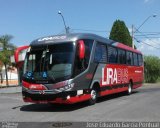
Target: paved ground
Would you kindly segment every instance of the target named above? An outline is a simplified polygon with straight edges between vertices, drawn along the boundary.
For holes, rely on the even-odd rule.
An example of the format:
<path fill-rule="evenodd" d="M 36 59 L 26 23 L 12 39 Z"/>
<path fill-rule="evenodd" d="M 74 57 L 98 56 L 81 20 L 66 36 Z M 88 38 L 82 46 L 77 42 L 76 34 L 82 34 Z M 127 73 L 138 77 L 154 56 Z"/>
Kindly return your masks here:
<path fill-rule="evenodd" d="M 21 86 L 11 86 L 13 87 L 8 87 L 0 88 L 0 94 L 1 94 L 8 93 L 6 94 L 11 93 L 20 93 L 22 89 L 21 90 Z"/>
<path fill-rule="evenodd" d="M 51 121 L 49 122 L 60 121 L 76 121 L 112 121 L 160 121 L 160 85 L 156 84 L 152 85 L 148 84 L 134 91 L 133 95 L 128 96 L 122 93 L 123 94 L 118 94 L 104 97 L 99 99 L 97 104 L 93 105 L 94 106 L 89 106 L 85 103 L 83 103 L 72 105 L 57 105 L 53 106 L 42 104 L 38 105 L 36 104 L 24 103 L 22 100 L 21 93 L 16 93 L 12 94 L 12 93 L 7 94 L 1 93 L 0 96 L 0 121 L 4 121 L 33 122 L 44 122 Z"/>

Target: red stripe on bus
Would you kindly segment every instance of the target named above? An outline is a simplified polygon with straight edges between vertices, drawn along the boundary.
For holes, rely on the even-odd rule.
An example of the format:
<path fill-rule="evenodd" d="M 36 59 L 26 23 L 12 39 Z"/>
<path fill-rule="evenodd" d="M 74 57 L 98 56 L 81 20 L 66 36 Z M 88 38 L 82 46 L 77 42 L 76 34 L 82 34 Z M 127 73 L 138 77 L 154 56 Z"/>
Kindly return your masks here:
<path fill-rule="evenodd" d="M 56 98 L 56 99 L 52 101 L 44 100 L 36 100 L 38 101 L 33 100 L 30 98 L 29 97 L 23 98 L 24 103 L 25 102 L 40 103 L 52 103 L 67 104 L 71 104 L 75 103 L 89 100 L 91 97 L 91 95 L 89 94 L 85 94 L 83 95 L 72 97 L 69 98 L 71 99 L 66 99 L 66 100 L 62 98 Z"/>

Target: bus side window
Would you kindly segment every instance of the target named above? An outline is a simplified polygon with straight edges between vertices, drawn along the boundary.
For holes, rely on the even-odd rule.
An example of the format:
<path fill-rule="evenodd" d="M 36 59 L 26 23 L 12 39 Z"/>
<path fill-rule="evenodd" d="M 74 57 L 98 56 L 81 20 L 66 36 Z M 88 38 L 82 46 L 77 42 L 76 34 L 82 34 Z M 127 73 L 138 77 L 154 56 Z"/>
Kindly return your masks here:
<path fill-rule="evenodd" d="M 75 62 L 75 66 L 74 69 L 75 67 L 74 74 L 75 75 L 77 75 L 84 71 L 86 69 L 87 69 L 89 62 L 91 54 L 93 44 L 93 40 L 87 39 L 82 40 L 84 41 L 85 47 L 85 55 L 84 59 L 80 60 L 78 54 L 78 48 L 77 46 L 76 53 Z"/>
<path fill-rule="evenodd" d="M 108 62 L 111 63 L 117 63 L 117 49 L 113 47 L 109 46 L 108 47 L 108 51 L 107 49 L 108 53 Z"/>
<path fill-rule="evenodd" d="M 138 65 L 141 66 L 142 66 L 143 63 L 143 59 L 141 54 L 138 54 Z"/>
<path fill-rule="evenodd" d="M 91 40 L 87 39 L 89 40 L 84 40 L 85 46 L 85 68 L 87 68 L 89 63 L 90 57 L 91 52 L 93 44 L 93 40 Z"/>
<path fill-rule="evenodd" d="M 127 58 L 126 63 L 129 65 L 133 65 L 133 59 L 132 52 L 127 51 L 126 56 L 127 54 L 126 60 Z"/>
<path fill-rule="evenodd" d="M 138 66 L 138 57 L 137 53 L 133 53 L 134 62 L 134 66 Z"/>
<path fill-rule="evenodd" d="M 126 55 L 125 51 L 126 50 L 118 49 L 118 63 L 121 64 L 126 64 Z"/>
<path fill-rule="evenodd" d="M 96 62 L 105 63 L 107 62 L 107 55 L 106 46 L 101 44 L 97 43 L 95 51 L 94 61 Z"/>
<path fill-rule="evenodd" d="M 30 54 L 29 57 L 29 62 L 27 66 L 28 67 L 28 71 L 29 71 L 33 72 L 35 69 L 35 61 L 36 57 L 35 54 Z"/>

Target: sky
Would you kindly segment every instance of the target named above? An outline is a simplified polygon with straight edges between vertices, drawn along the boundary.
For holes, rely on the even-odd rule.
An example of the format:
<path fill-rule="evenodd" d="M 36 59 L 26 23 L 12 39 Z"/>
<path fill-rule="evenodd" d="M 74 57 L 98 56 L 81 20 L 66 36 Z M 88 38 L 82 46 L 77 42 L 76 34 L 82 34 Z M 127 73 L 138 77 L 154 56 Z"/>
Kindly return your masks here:
<path fill-rule="evenodd" d="M 97 34 L 104 37 L 108 38 L 114 21 L 118 19 L 124 21 L 130 32 L 133 24 L 137 28 L 141 26 L 138 31 L 134 35 L 137 40 L 134 40 L 136 47 L 146 55 L 155 55 L 160 57 L 160 0 L 0 0 L 0 35 L 8 34 L 13 36 L 11 42 L 17 46 L 29 45 L 31 41 L 40 37 L 65 33 L 64 25 L 61 17 L 58 13 L 59 9 L 65 18 L 66 24 L 70 28 L 70 32 L 84 32 Z M 153 13 L 157 15 L 156 17 L 152 17 Z M 148 19 L 143 25 L 143 23 L 148 17 Z"/>

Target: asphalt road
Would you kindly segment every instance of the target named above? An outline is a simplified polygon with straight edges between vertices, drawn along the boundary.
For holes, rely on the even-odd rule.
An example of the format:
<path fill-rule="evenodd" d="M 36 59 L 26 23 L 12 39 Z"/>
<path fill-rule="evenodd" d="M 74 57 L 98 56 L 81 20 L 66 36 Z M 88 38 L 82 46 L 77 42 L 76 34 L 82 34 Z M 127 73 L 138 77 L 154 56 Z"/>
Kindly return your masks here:
<path fill-rule="evenodd" d="M 148 84 L 148 85 L 143 86 L 140 88 L 135 90 L 132 94 L 128 96 L 123 93 L 108 96 L 100 98 L 96 104 L 91 106 L 89 106 L 84 102 L 85 103 L 80 103 L 73 105 L 54 105 L 52 106 L 44 104 L 36 104 L 24 103 L 22 100 L 21 93 L 11 94 L 0 94 L 0 122 L 2 121 L 25 122 L 45 122 L 66 121 L 73 122 L 86 121 L 90 121 L 88 122 L 95 121 L 150 121 L 160 121 L 160 85 L 156 84 L 152 85 Z"/>

